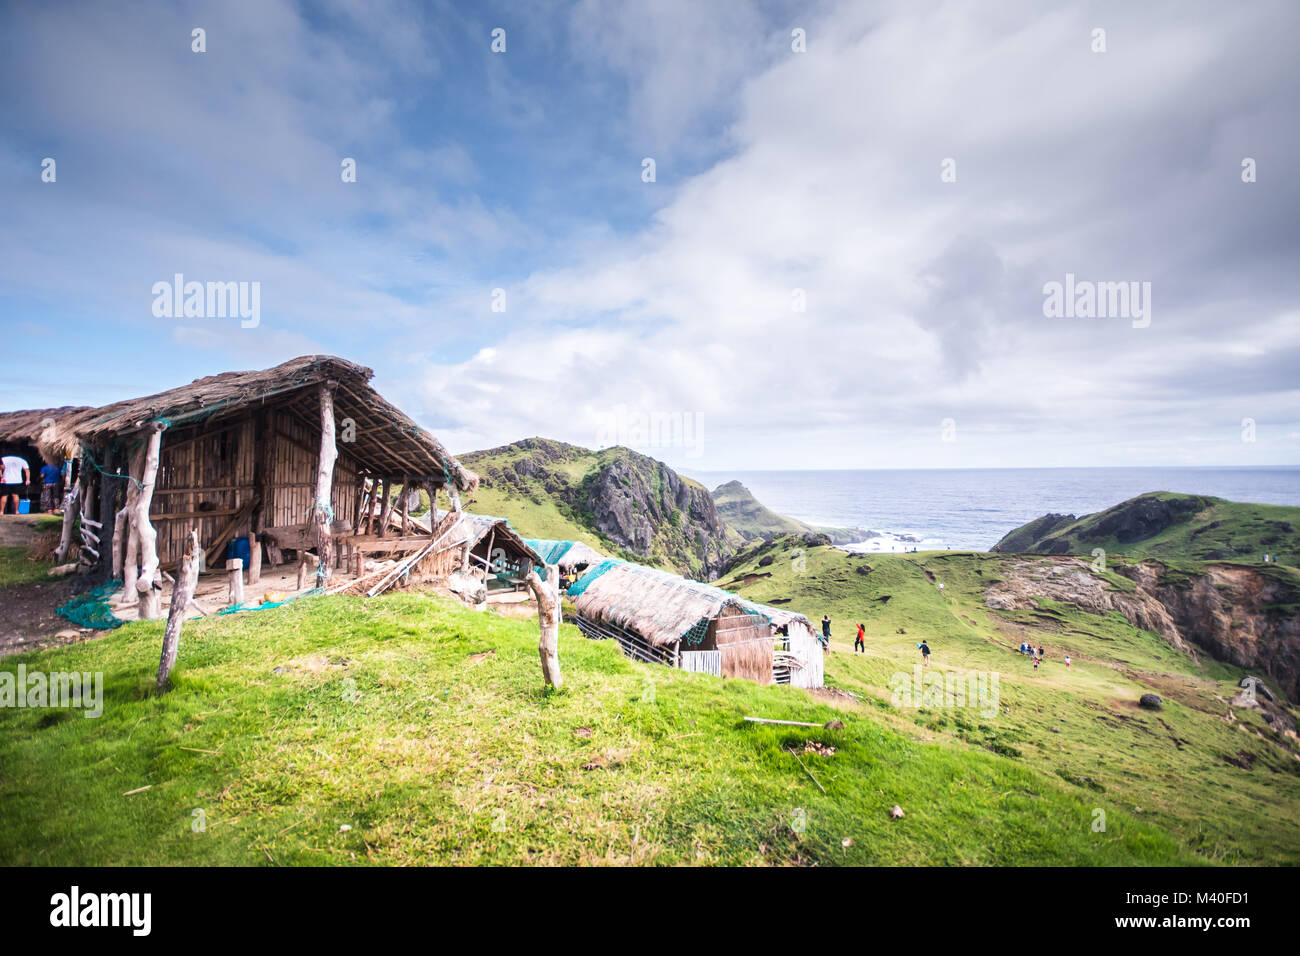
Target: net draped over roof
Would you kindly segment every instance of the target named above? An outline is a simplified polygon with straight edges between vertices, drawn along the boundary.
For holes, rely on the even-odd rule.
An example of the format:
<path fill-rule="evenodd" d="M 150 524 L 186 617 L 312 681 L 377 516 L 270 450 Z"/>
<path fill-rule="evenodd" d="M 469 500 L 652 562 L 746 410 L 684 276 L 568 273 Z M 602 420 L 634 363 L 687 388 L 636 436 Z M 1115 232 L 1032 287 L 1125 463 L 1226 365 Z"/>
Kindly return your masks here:
<path fill-rule="evenodd" d="M 525 539 L 527 544 L 540 556 L 545 564 L 558 566 L 562 569 L 567 569 L 579 564 L 594 565 L 605 557 L 583 542 L 549 539 Z"/>

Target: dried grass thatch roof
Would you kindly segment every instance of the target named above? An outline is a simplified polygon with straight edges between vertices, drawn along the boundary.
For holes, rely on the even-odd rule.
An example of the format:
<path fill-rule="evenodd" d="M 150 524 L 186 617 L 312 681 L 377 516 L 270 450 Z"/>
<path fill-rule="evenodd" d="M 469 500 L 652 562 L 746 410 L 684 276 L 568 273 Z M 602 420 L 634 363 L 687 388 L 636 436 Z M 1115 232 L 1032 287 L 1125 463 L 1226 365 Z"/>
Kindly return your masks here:
<path fill-rule="evenodd" d="M 535 565 L 542 565 L 542 560 L 535 550 L 511 527 L 505 518 L 462 512 L 458 525 L 439 544 L 440 551 L 461 546 L 467 541 L 473 546 L 486 539 L 491 535 L 494 548 L 499 545 L 509 545 L 518 552 L 530 558 Z"/>
<path fill-rule="evenodd" d="M 778 624 L 793 620 L 809 623 L 800 615 L 747 601 L 719 588 L 656 569 L 608 558 L 576 583 L 575 607 L 579 614 L 587 618 L 614 625 L 639 634 L 653 646 L 665 645 L 680 638 L 701 620 L 714 618 L 727 606 L 736 605 Z"/>
<path fill-rule="evenodd" d="M 29 443 L 37 446 L 45 460 L 58 465 L 65 457 L 64 448 L 57 443 L 57 434 L 61 424 L 91 409 L 84 406 L 64 406 L 56 408 L 26 410 L 4 413 L 0 413 L 0 442 L 15 443 Z"/>
<path fill-rule="evenodd" d="M 319 407 L 315 386 L 324 381 L 336 381 L 335 406 L 336 422 L 349 417 L 356 423 L 356 440 L 346 447 L 372 474 L 416 477 L 441 483 L 445 476 L 460 489 L 471 492 L 477 485 L 479 476 L 464 467 L 435 439 L 369 386 L 373 370 L 331 355 L 302 356 L 266 370 L 221 373 L 147 397 L 131 399 L 74 414 L 59 421 L 57 441 L 80 442 L 93 446 L 140 431 L 153 421 L 166 420 L 173 428 L 233 416 L 256 406 L 270 403 L 283 404 L 308 422 L 319 422 Z"/>

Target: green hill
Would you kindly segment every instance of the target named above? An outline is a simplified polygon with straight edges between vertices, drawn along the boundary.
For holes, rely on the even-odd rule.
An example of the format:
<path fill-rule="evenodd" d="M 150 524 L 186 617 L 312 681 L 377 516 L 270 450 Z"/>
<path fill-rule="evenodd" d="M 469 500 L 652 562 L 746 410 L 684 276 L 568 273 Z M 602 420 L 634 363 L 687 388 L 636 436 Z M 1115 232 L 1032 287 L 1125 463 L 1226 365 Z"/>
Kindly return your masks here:
<path fill-rule="evenodd" d="M 720 518 L 711 496 L 701 484 L 679 475 L 663 463 L 620 446 L 597 451 L 546 439 L 531 438 L 493 449 L 460 455 L 458 460 L 481 475 L 483 482 L 466 508 L 505 517 L 526 536 L 580 540 L 605 553 L 668 568 L 708 581 L 722 569 L 741 540 Z"/>
<path fill-rule="evenodd" d="M 537 661 L 535 624 L 470 611 L 437 598 L 399 594 L 385 599 L 327 598 L 186 624 L 174 689 L 161 697 L 151 690 L 162 623 L 131 623 L 96 641 L 2 662 L 0 674 L 17 669 L 103 671 L 106 686 L 104 716 L 91 720 L 62 711 L 5 708 L 0 714 L 0 863 L 81 865 L 564 864 L 1187 864 L 1202 859 L 1281 859 L 1294 852 L 1294 827 L 1257 841 L 1290 791 L 1285 774 L 1262 810 L 1237 798 L 1237 852 L 1221 843 L 1211 800 L 1196 840 L 1142 795 L 1143 810 L 1014 755 L 1024 733 L 994 721 L 930 713 L 900 719 L 870 693 L 844 707 L 802 691 L 695 675 L 624 660 L 612 642 L 590 642 L 566 624 L 560 637 L 566 689 L 544 693 Z M 835 655 L 837 683 L 865 688 L 885 662 Z M 842 729 L 759 726 L 741 720 L 747 715 L 844 724 Z M 1036 700 L 1015 689 L 1009 701 L 1017 728 Z M 969 723 L 970 744 L 931 727 Z M 1108 807 L 1105 833 L 1090 829 L 1095 807 Z M 1095 721 L 1078 721 L 1068 731 L 1100 737 Z M 1003 754 L 991 752 L 984 740 L 1003 742 Z M 1140 775 L 1159 780 L 1164 764 Z M 1188 718 L 1171 714 L 1180 735 Z M 890 819 L 894 803 L 907 815 Z"/>
<path fill-rule="evenodd" d="M 1136 558 L 1147 557 L 1172 560 L 1261 562 L 1265 552 L 1274 556 L 1278 562 L 1295 566 L 1300 564 L 1300 507 L 1233 502 L 1216 497 L 1158 492 L 1141 495 L 1101 512 L 1079 518 L 1072 515 L 1046 515 L 1007 534 L 994 549 L 1003 552 L 1090 555 L 1095 548 Z"/>
<path fill-rule="evenodd" d="M 875 711 L 886 724 L 928 742 L 983 748 L 1007 755 L 1022 766 L 1066 781 L 1101 808 L 1122 807 L 1156 824 L 1201 858 L 1221 863 L 1300 862 L 1300 835 L 1286 821 L 1300 811 L 1300 761 L 1293 729 L 1297 712 L 1284 704 L 1273 713 L 1240 704 L 1239 680 L 1249 672 L 1277 690 L 1282 681 L 1220 662 L 1193 647 L 1179 649 L 1161 634 L 1133 625 L 1117 611 L 1090 610 L 1060 597 L 1050 584 L 1065 574 L 1088 578 L 1103 598 L 1140 597 L 1133 582 L 1113 571 L 1093 574 L 1088 561 L 1065 557 L 1024 557 L 953 552 L 855 555 L 786 538 L 753 550 L 718 582 L 747 598 L 800 611 L 816 621 L 826 612 L 833 618 L 834 652 L 828 659 L 828 683 L 857 696 L 860 711 Z M 920 663 L 916 643 L 924 638 L 934 651 L 932 667 L 948 675 L 999 672 L 1004 713 L 983 721 L 964 708 L 902 709 L 891 705 L 890 678 Z M 989 595 L 1014 584 L 1031 594 L 1018 608 L 991 609 Z M 1048 649 L 1040 669 L 1015 650 L 1024 639 Z M 1137 698 L 1153 691 L 1165 698 L 1161 711 L 1140 709 Z M 851 651 L 857 622 L 867 627 L 867 654 Z M 1295 624 L 1294 607 L 1282 620 Z"/>
<path fill-rule="evenodd" d="M 826 535 L 832 545 L 863 541 L 871 532 L 861 529 L 813 526 L 773 511 L 758 501 L 743 483 L 734 479 L 717 487 L 711 493 L 719 514 L 728 526 L 747 541 L 770 538 L 780 534 Z"/>

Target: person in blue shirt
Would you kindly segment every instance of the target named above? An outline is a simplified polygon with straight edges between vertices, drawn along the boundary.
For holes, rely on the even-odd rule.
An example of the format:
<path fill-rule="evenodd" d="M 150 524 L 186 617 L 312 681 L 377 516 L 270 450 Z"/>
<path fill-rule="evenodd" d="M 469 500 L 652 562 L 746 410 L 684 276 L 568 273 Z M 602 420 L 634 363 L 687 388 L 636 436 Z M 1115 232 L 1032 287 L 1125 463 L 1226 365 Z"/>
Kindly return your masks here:
<path fill-rule="evenodd" d="M 41 510 L 50 513 L 54 513 L 59 499 L 57 493 L 61 477 L 60 467 L 47 463 L 40 470 L 42 481 L 40 504 Z"/>

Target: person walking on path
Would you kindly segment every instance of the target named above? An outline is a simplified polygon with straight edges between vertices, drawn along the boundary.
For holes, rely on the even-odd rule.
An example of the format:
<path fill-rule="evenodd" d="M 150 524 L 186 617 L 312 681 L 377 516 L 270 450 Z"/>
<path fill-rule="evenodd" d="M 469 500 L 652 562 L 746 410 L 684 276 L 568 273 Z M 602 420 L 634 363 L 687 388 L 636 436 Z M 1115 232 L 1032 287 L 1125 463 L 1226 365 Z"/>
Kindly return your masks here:
<path fill-rule="evenodd" d="M 860 648 L 864 654 L 865 652 L 865 630 L 863 624 L 859 622 L 857 626 L 857 633 L 854 648 L 855 652 Z"/>
<path fill-rule="evenodd" d="M 925 640 L 924 640 L 916 646 L 921 650 L 924 666 L 928 666 L 931 652 L 930 648 Z"/>

